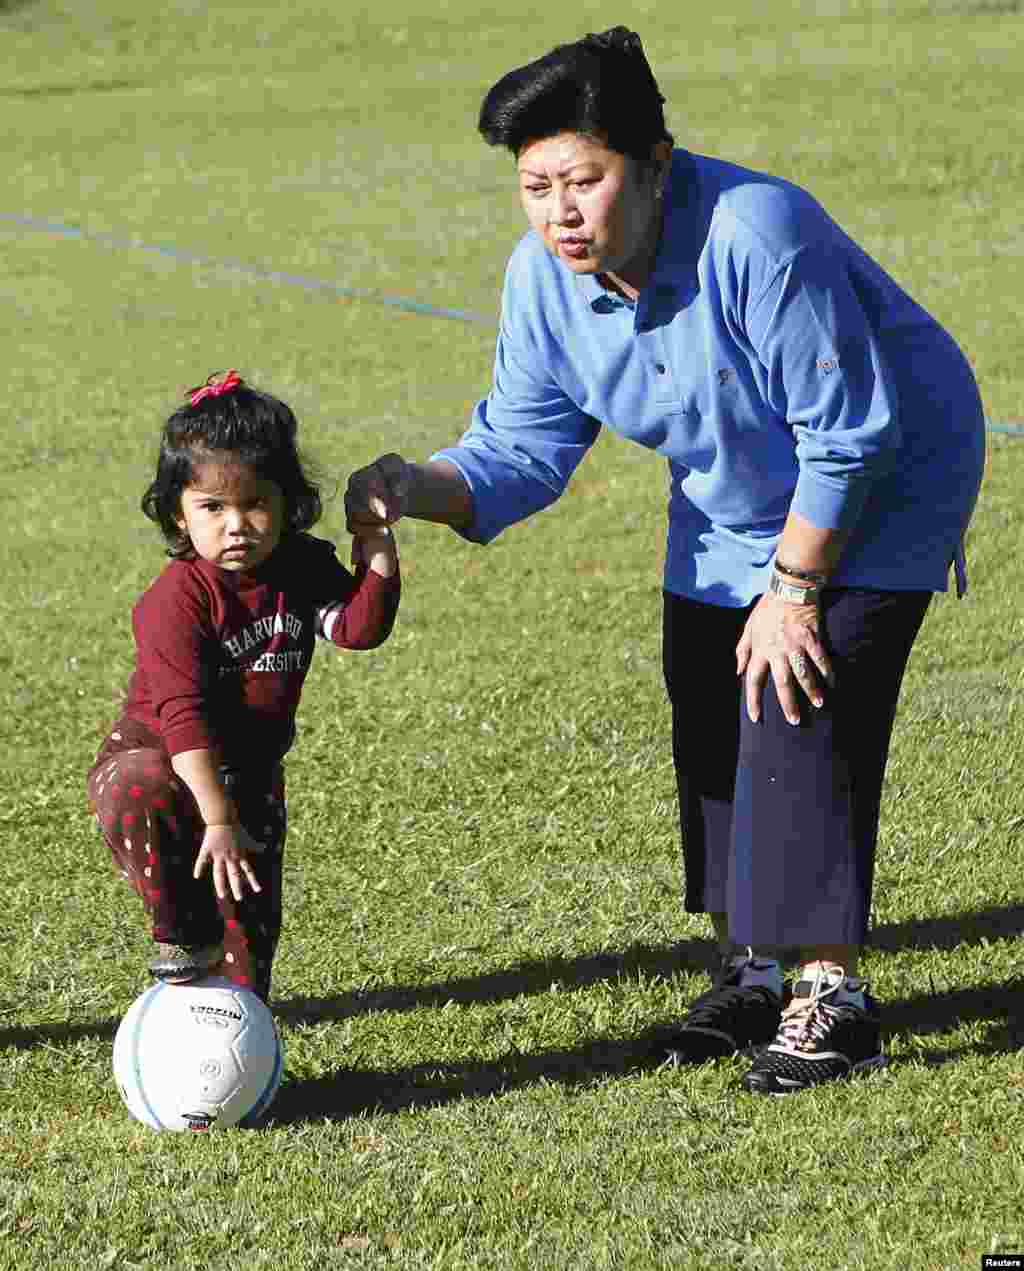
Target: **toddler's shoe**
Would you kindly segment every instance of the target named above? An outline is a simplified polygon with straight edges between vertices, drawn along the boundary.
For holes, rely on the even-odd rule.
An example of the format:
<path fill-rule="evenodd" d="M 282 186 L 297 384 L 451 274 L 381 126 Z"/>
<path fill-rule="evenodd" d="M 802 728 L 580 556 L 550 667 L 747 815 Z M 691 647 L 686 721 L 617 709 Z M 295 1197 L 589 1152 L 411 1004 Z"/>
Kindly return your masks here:
<path fill-rule="evenodd" d="M 221 942 L 206 946 L 194 946 L 157 942 L 157 955 L 148 968 L 153 976 L 164 983 L 179 985 L 191 983 L 212 973 L 224 958 L 224 948 Z"/>

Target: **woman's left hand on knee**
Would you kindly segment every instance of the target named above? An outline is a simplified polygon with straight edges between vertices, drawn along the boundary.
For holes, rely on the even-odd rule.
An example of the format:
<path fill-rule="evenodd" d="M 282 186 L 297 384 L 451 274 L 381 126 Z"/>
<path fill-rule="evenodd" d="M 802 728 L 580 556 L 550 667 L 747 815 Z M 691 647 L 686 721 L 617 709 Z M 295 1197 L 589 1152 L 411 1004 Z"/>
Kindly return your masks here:
<path fill-rule="evenodd" d="M 824 705 L 824 686 L 834 684 L 834 673 L 819 634 L 820 616 L 817 605 L 798 605 L 766 592 L 753 609 L 736 649 L 737 674 L 746 676 L 745 692 L 748 715 L 754 723 L 760 719 L 762 697 L 767 675 L 771 673 L 780 706 L 790 724 L 800 723 L 800 695 L 805 696 L 816 708 Z"/>

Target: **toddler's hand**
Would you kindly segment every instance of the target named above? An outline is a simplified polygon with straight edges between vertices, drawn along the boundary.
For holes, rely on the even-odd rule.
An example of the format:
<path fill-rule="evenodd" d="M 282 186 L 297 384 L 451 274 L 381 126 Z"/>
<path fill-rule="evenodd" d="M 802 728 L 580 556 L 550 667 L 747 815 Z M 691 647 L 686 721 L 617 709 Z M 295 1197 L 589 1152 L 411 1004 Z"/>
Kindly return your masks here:
<path fill-rule="evenodd" d="M 353 538 L 351 558 L 353 570 L 363 565 L 384 577 L 388 577 L 395 572 L 397 565 L 397 546 L 393 532 L 386 526 L 381 526 L 374 530 L 361 529 Z"/>
<path fill-rule="evenodd" d="M 207 826 L 194 869 L 194 878 L 200 879 L 208 865 L 212 866 L 213 885 L 218 899 L 224 899 L 229 888 L 235 900 L 242 901 L 247 886 L 255 893 L 262 891 L 248 858 L 249 852 L 262 852 L 266 847 L 250 836 L 242 825 L 225 825 Z"/>

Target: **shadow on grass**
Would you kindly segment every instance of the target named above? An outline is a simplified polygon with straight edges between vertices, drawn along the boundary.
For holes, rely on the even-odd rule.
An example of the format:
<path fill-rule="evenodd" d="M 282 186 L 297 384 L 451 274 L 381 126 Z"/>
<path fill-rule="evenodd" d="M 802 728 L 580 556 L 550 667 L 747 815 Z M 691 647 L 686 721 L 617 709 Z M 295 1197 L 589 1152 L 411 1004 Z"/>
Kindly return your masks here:
<path fill-rule="evenodd" d="M 399 1011 L 442 1006 L 449 1002 L 465 1005 L 485 1004 L 549 991 L 554 983 L 568 991 L 639 974 L 670 977 L 683 969 L 710 970 L 715 957 L 711 941 L 691 940 L 663 946 L 636 945 L 619 952 L 603 952 L 575 958 L 556 957 L 518 964 L 496 972 L 450 981 L 348 993 L 326 998 L 297 998 L 274 1004 L 279 1018 L 292 1023 L 321 1020 L 343 1020 L 372 1012 Z M 869 948 L 890 954 L 905 949 L 946 949 L 1024 935 L 1024 904 L 934 918 L 924 918 L 879 926 L 869 936 Z"/>
<path fill-rule="evenodd" d="M 285 1082 L 276 1099 L 269 1120 L 281 1126 L 313 1121 L 339 1121 L 361 1114 L 390 1114 L 412 1109 L 441 1107 L 457 1100 L 495 1097 L 538 1083 L 556 1084 L 569 1089 L 584 1088 L 606 1080 L 655 1069 L 664 1062 L 666 1046 L 672 1035 L 672 1025 L 663 1025 L 631 1037 L 594 1039 L 575 1049 L 530 1053 L 514 1052 L 490 1063 L 427 1063 L 393 1071 L 338 1070 L 326 1076 L 306 1081 Z M 919 1047 L 909 1056 L 889 1060 L 893 1068 L 918 1061 L 934 1066 L 969 1056 L 1011 1053 L 1024 1045 L 1024 978 L 975 989 L 953 990 L 885 1003 L 884 1019 L 887 1033 L 935 1034 L 975 1021 L 998 1022 L 983 1041 L 946 1048 Z"/>
<path fill-rule="evenodd" d="M 120 1022 L 119 1017 L 104 1020 L 76 1023 L 50 1023 L 11 1028 L 0 1027 L 0 1049 L 26 1050 L 38 1047 L 68 1045 L 85 1038 L 107 1039 L 112 1042 Z"/>
<path fill-rule="evenodd" d="M 602 952 L 575 958 L 554 957 L 519 964 L 493 973 L 440 982 L 343 993 L 327 998 L 297 998 L 273 1003 L 276 1016 L 285 1023 L 341 1021 L 371 1013 L 439 1007 L 451 1002 L 463 1005 L 487 1004 L 546 992 L 555 984 L 568 991 L 639 975 L 672 977 L 682 969 L 710 970 L 715 954 L 710 941 L 692 940 L 659 946 L 635 945 L 619 952 Z M 373 1090 L 385 1091 L 384 1106 L 393 1104 L 392 1088 L 414 1093 L 401 1096 L 414 1103 L 479 1094 L 549 1078 L 582 1084 L 608 1072 L 624 1072 L 658 1048 L 659 1037 L 652 1033 L 632 1038 L 589 1044 L 578 1051 L 516 1058 L 497 1065 L 463 1065 L 454 1077 L 431 1083 L 428 1093 L 416 1094 L 419 1068 L 402 1074 L 342 1075 L 287 1088 L 297 1092 L 313 1085 L 348 1090 L 350 1080 L 365 1085 L 366 1099 L 356 1101 L 360 1107 L 381 1105 Z M 938 1064 L 972 1051 L 986 1053 L 1013 1051 L 1024 1044 L 1024 980 L 1010 980 L 997 985 L 950 990 L 934 988 L 908 999 L 885 1002 L 884 1024 L 888 1034 L 928 1035 L 948 1031 L 970 1021 L 1003 1021 L 984 1043 L 947 1050 L 918 1050 L 913 1057 Z M 913 948 L 942 950 L 1024 935 L 1024 904 L 882 925 L 871 933 L 870 947 L 885 954 Z M 53 1023 L 7 1028 L 0 1025 L 0 1049 L 22 1050 L 47 1045 L 65 1045 L 87 1037 L 113 1039 L 120 1020 L 115 1018 L 92 1022 Z M 310 1099 L 310 1115 L 324 1115 L 319 1100 Z"/>
<path fill-rule="evenodd" d="M 715 953 L 709 941 L 686 941 L 658 946 L 635 944 L 622 952 L 601 952 L 575 958 L 551 957 L 540 961 L 519 963 L 500 971 L 432 984 L 398 985 L 386 989 L 354 990 L 325 998 L 294 998 L 272 1002 L 274 1015 L 284 1023 L 309 1023 L 350 1019 L 387 1010 L 416 1010 L 425 1007 L 441 1007 L 450 1001 L 462 1005 L 485 1004 L 549 991 L 555 983 L 570 991 L 626 976 L 675 976 L 685 965 L 694 970 L 709 970 Z M 0 1022 L 0 1049 L 27 1050 L 34 1046 L 63 1045 L 88 1037 L 114 1038 L 120 1019 L 105 1019 L 92 1023 L 48 1023 L 6 1029 Z"/>
<path fill-rule="evenodd" d="M 984 1022 L 992 1025 L 984 1039 L 964 1045 L 955 1043 L 946 1048 L 913 1044 L 912 1053 L 890 1060 L 892 1067 L 915 1062 L 938 1065 L 973 1054 L 988 1055 L 1011 1053 L 1024 1047 L 1024 978 L 1019 977 L 997 983 L 974 988 L 935 990 L 899 1000 L 886 1000 L 883 1004 L 883 1031 L 888 1036 L 906 1034 L 914 1038 L 948 1032 L 974 1022 Z"/>
<path fill-rule="evenodd" d="M 1017 937 L 1024 934 L 1024 905 L 1012 905 L 931 918 L 923 918 L 885 924 L 873 929 L 868 938 L 868 949 L 891 953 L 906 949 L 926 949 L 951 950 L 961 945 L 981 944 L 985 940 L 989 941 Z"/>
<path fill-rule="evenodd" d="M 554 983 L 569 991 L 638 974 L 672 976 L 686 965 L 698 970 L 710 968 L 714 951 L 710 941 L 692 940 L 664 946 L 637 945 L 620 952 L 603 952 L 573 959 L 557 957 L 523 963 L 492 973 L 444 982 L 341 993 L 327 998 L 296 998 L 272 1001 L 275 1017 L 285 1023 L 341 1021 L 377 1012 L 401 1012 L 453 1002 L 463 1005 L 486 1004 L 549 991 Z M 0 1027 L 0 1049 L 24 1050 L 37 1046 L 70 1044 L 83 1038 L 113 1038 L 121 1020 L 115 1018 L 95 1022 L 49 1023 L 11 1028 Z"/>
<path fill-rule="evenodd" d="M 462 1005 L 479 1005 L 548 992 L 555 985 L 570 991 L 631 976 L 673 976 L 682 969 L 709 970 L 714 957 L 711 941 L 692 940 L 664 946 L 633 945 L 621 952 L 602 952 L 575 958 L 554 957 L 522 963 L 491 973 L 443 982 L 353 992 L 327 998 L 296 998 L 274 1004 L 275 1014 L 281 1019 L 292 1023 L 328 1020 L 342 1020 L 374 1012 L 401 1012 L 427 1007 L 440 1007 L 452 1002 Z"/>
<path fill-rule="evenodd" d="M 567 1088 L 582 1088 L 609 1079 L 658 1067 L 664 1060 L 665 1033 L 650 1032 L 627 1038 L 600 1038 L 574 1049 L 531 1053 L 513 1052 L 490 1063 L 427 1063 L 393 1071 L 339 1070 L 321 1078 L 284 1083 L 269 1114 L 271 1122 L 280 1126 L 312 1121 L 339 1121 L 361 1114 L 391 1114 L 411 1109 L 440 1107 L 459 1100 L 494 1097 L 540 1083 L 557 1084 Z"/>

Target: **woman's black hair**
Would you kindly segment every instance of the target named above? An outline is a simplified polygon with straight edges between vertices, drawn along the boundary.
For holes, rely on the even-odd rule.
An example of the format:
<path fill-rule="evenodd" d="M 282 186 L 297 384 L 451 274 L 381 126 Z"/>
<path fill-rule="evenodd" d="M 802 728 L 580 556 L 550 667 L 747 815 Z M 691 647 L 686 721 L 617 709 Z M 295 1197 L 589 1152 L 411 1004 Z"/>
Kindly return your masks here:
<path fill-rule="evenodd" d="M 167 555 L 177 559 L 195 556 L 189 537 L 179 526 L 182 491 L 194 481 L 197 465 L 226 453 L 278 485 L 286 499 L 286 533 L 308 530 L 321 517 L 322 507 L 318 486 L 306 476 L 296 445 L 297 421 L 290 407 L 272 395 L 256 390 L 232 374 L 225 377 L 210 376 L 206 388 L 190 392 L 190 403 L 174 412 L 163 426 L 155 478 L 140 501 L 144 514 L 159 525 L 168 544 Z"/>
<path fill-rule="evenodd" d="M 488 92 L 481 106 L 478 127 L 487 144 L 506 146 L 515 156 L 527 142 L 566 131 L 601 137 L 610 148 L 639 160 L 651 160 L 653 147 L 661 141 L 674 141 L 665 125 L 662 96 L 646 58 L 639 36 L 621 25 L 599 34 L 589 34 L 575 43 L 560 45 L 544 56 L 503 76 Z"/>

